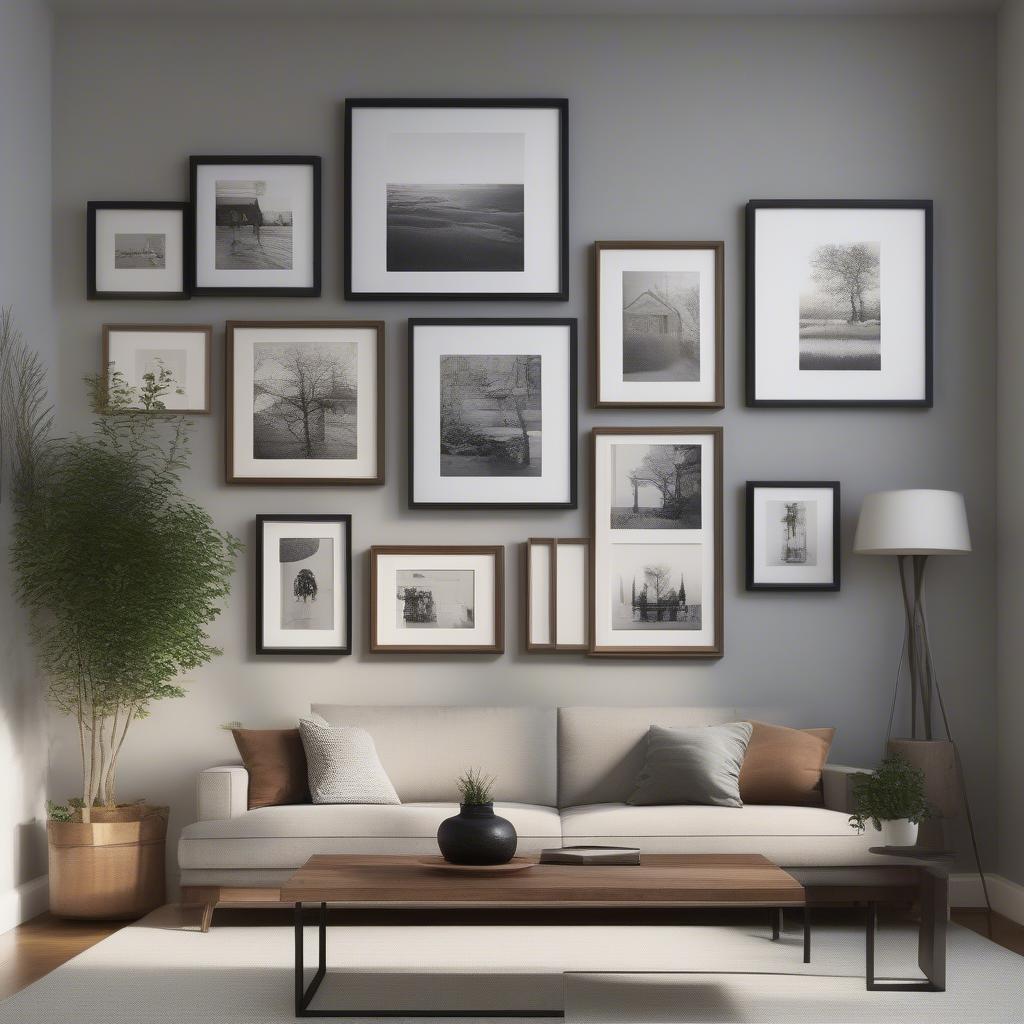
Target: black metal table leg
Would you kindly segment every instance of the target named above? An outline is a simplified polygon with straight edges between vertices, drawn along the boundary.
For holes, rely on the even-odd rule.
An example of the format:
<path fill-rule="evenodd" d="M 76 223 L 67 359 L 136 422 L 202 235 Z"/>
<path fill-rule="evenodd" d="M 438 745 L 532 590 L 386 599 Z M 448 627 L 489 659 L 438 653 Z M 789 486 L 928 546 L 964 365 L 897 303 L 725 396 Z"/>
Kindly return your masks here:
<path fill-rule="evenodd" d="M 783 926 L 783 908 L 773 908 L 770 912 L 771 916 L 772 936 L 772 941 L 779 941 Z"/>
<path fill-rule="evenodd" d="M 937 992 L 944 991 L 944 985 L 935 984 L 931 979 L 920 981 L 897 981 L 877 982 L 875 976 L 875 953 L 877 929 L 877 904 L 873 902 L 868 904 L 866 919 L 866 940 L 865 944 L 866 962 L 865 968 L 866 986 L 867 991 L 918 991 Z M 923 917 L 921 925 L 922 933 L 928 928 L 927 918 Z M 923 915 L 927 912 L 922 908 Z"/>
<path fill-rule="evenodd" d="M 805 902 L 803 910 L 803 963 L 811 963 L 811 912 L 810 905 Z"/>

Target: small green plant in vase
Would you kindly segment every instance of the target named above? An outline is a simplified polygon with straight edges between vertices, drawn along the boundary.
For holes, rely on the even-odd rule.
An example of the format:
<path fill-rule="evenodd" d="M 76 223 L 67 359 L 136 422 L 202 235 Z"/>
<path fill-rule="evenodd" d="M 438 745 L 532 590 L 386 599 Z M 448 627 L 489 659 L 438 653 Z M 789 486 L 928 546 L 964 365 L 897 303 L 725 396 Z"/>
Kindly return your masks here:
<path fill-rule="evenodd" d="M 456 780 L 456 787 L 459 793 L 461 806 L 478 806 L 492 803 L 492 794 L 495 781 L 495 777 L 485 775 L 481 769 L 469 768 Z"/>
<path fill-rule="evenodd" d="M 899 755 L 892 755 L 885 758 L 873 773 L 859 776 L 853 787 L 854 812 L 850 817 L 850 824 L 863 833 L 869 823 L 880 833 L 881 845 L 897 847 L 913 846 L 916 842 L 919 823 L 931 815 L 925 796 L 925 777 L 923 771 Z"/>
<path fill-rule="evenodd" d="M 455 785 L 460 801 L 460 812 L 442 822 L 438 830 L 437 838 L 440 851 L 445 860 L 454 864 L 479 866 L 504 864 L 512 859 L 516 851 L 518 838 L 514 827 L 510 821 L 494 813 L 492 798 L 495 778 L 476 768 L 469 768 L 457 778 Z"/>

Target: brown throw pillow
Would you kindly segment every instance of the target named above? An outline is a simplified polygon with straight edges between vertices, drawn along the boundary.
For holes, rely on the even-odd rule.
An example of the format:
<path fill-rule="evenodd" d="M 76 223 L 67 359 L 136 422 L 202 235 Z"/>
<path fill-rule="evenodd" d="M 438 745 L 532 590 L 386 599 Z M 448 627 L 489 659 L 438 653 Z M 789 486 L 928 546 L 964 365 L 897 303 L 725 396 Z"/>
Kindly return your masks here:
<path fill-rule="evenodd" d="M 822 772 L 835 732 L 833 728 L 809 729 L 801 730 L 754 721 L 753 729 L 739 777 L 740 794 L 744 804 L 769 804 L 811 806 L 822 806 Z"/>
<path fill-rule="evenodd" d="M 248 805 L 249 809 L 286 804 L 310 803 L 306 760 L 298 729 L 294 729 L 267 730 L 232 729 L 232 734 L 245 767 L 249 773 Z"/>

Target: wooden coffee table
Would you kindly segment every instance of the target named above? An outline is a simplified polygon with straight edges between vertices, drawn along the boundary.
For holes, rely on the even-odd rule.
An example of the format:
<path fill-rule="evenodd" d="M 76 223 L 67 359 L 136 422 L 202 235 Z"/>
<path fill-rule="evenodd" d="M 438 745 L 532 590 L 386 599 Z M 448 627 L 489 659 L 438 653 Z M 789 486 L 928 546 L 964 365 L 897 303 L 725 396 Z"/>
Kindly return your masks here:
<path fill-rule="evenodd" d="M 760 855 L 643 855 L 639 866 L 570 865 L 540 864 L 518 873 L 487 875 L 457 875 L 428 867 L 412 856 L 317 855 L 310 858 L 280 890 L 280 901 L 295 904 L 295 1016 L 300 1017 L 396 1017 L 400 1016 L 519 1017 L 563 1017 L 563 1011 L 447 1011 L 407 1009 L 380 1011 L 310 1009 L 310 1004 L 326 973 L 327 903 L 353 909 L 522 909 L 723 908 L 736 907 L 767 908 L 777 912 L 789 907 L 806 907 L 804 888 L 796 879 Z M 304 904 L 319 904 L 318 925 L 319 965 L 308 986 L 305 982 L 303 947 Z M 777 916 L 773 915 L 773 937 L 778 937 Z M 805 926 L 805 960 L 809 932 Z"/>

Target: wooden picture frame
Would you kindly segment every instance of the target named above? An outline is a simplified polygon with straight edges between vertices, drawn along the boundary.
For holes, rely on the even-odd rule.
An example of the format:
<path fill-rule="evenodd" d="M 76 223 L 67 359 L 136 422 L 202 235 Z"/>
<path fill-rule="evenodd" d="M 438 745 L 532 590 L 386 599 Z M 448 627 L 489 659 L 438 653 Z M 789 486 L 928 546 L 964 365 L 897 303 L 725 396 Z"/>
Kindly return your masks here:
<path fill-rule="evenodd" d="M 586 652 L 589 648 L 590 605 L 591 599 L 590 538 L 531 538 L 522 544 L 523 598 L 523 645 L 527 653 L 564 652 Z M 576 569 L 583 573 L 579 588 L 580 622 L 575 626 L 560 619 L 561 604 L 559 598 Z M 578 566 L 569 566 L 561 556 L 573 553 L 575 548 L 582 561 Z M 577 640 L 561 639 L 575 629 L 580 634 Z"/>

